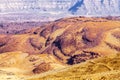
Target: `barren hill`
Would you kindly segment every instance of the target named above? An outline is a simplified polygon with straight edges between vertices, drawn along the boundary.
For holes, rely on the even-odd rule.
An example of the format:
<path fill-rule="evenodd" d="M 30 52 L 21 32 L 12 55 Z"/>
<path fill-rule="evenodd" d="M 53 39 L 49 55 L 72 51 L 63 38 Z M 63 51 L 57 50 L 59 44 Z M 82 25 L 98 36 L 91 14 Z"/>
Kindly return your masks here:
<path fill-rule="evenodd" d="M 85 61 L 86 59 L 95 58 L 103 55 L 107 55 L 112 53 L 116 53 L 120 52 L 120 22 L 119 20 L 113 21 L 115 20 L 110 20 L 99 18 L 90 18 L 78 17 L 74 17 L 76 18 L 72 18 L 62 19 L 43 26 L 39 28 L 35 28 L 23 31 L 20 32 L 15 35 L 1 35 L 0 38 L 0 52 L 3 53 L 3 52 L 20 51 L 25 52 L 31 54 L 50 54 L 54 56 L 59 60 L 63 62 L 67 60 L 72 60 L 67 62 L 71 64 L 82 62 L 80 61 Z M 82 59 L 80 60 L 76 61 L 78 60 L 76 59 Z"/>
<path fill-rule="evenodd" d="M 119 19 L 109 18 L 91 18 L 79 17 L 75 17 L 73 18 L 66 18 L 57 20 L 53 22 L 51 22 L 42 26 L 20 31 L 15 34 L 1 34 L 0 37 L 0 65 L 1 68 L 6 67 L 4 68 L 8 67 L 12 68 L 15 67 L 15 71 L 17 67 L 17 69 L 18 70 L 13 73 L 18 74 L 22 74 L 29 75 L 42 73 L 51 70 L 61 69 L 74 64 L 78 64 L 87 60 L 90 60 L 96 58 L 113 54 L 120 53 L 120 21 Z M 23 72 L 19 71 L 23 69 Z"/>

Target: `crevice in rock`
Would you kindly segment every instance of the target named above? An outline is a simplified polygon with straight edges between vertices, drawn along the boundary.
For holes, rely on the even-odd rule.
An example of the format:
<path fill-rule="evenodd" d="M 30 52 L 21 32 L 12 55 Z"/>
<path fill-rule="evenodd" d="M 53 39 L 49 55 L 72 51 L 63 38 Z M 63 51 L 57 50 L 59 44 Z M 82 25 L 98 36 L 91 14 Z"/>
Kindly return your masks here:
<path fill-rule="evenodd" d="M 45 43 L 45 47 L 49 45 L 50 45 L 50 43 L 52 39 L 51 37 L 48 37 Z"/>
<path fill-rule="evenodd" d="M 94 42 L 92 41 L 85 36 L 87 35 L 83 35 L 82 38 L 85 44 L 87 44 L 91 42 Z"/>
<path fill-rule="evenodd" d="M 84 61 L 88 60 L 100 57 L 101 56 L 97 53 L 93 52 L 88 51 L 90 52 L 86 51 L 84 51 L 80 54 L 74 55 L 69 58 L 67 64 L 71 65 L 81 63 L 82 62 L 86 62 Z"/>
<path fill-rule="evenodd" d="M 62 44 L 61 38 L 60 40 L 58 36 L 57 39 L 51 44 L 54 45 L 57 49 L 58 47 L 58 51 L 59 50 L 61 55 L 67 56 L 62 50 L 61 44 Z M 54 52 L 53 51 L 53 53 L 54 53 Z"/>
<path fill-rule="evenodd" d="M 56 48 L 57 46 L 59 50 L 62 51 L 61 44 L 61 40 L 57 38 L 53 43 L 54 44 L 55 44 Z"/>
<path fill-rule="evenodd" d="M 2 47 L 6 45 L 6 43 L 0 43 L 0 47 Z"/>

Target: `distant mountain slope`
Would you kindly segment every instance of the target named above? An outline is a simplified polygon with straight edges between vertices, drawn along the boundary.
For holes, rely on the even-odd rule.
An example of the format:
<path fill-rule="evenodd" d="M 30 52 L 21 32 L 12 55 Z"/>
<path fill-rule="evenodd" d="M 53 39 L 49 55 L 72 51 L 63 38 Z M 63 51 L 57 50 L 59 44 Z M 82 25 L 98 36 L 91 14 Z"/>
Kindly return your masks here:
<path fill-rule="evenodd" d="M 49 23 L 47 22 L 32 21 L 27 21 L 23 22 L 25 21 L 17 22 L 18 21 L 13 22 L 9 22 L 5 21 L 7 22 L 0 22 L 0 34 L 16 34 L 21 31 L 25 31 L 24 30 L 32 28 L 41 26 L 46 23 Z"/>
<path fill-rule="evenodd" d="M 91 16 L 89 15 L 94 16 L 109 16 L 110 15 L 115 16 L 119 16 L 120 12 L 120 0 L 95 0 L 97 1 L 93 0 L 79 0 L 75 3 L 77 4 L 75 4 L 68 10 L 71 12 L 76 15 L 84 15 Z"/>
<path fill-rule="evenodd" d="M 49 20 L 53 20 L 58 19 L 62 17 L 66 17 L 79 15 L 86 16 L 116 16 L 120 16 L 120 0 L 44 0 L 26 0 L 1 0 L 0 3 L 0 15 L 1 21 L 4 18 L 1 18 L 2 17 L 6 18 L 10 20 L 13 20 L 11 19 L 9 14 L 14 18 L 17 20 L 17 19 L 24 20 L 28 20 L 32 18 L 37 20 L 41 19 L 42 21 L 43 17 L 46 17 L 45 21 Z M 21 17 L 20 13 L 23 14 Z M 50 17 L 51 19 L 47 18 Z M 14 14 L 16 15 L 12 16 Z M 27 17 L 26 15 L 27 13 Z M 4 17 L 5 16 L 7 17 Z"/>
<path fill-rule="evenodd" d="M 79 0 L 81 1 L 78 1 L 68 10 L 71 11 L 73 14 L 77 12 L 78 9 L 79 11 L 79 7 L 83 7 L 81 6 L 85 4 L 84 3 L 83 4 L 84 0 Z"/>

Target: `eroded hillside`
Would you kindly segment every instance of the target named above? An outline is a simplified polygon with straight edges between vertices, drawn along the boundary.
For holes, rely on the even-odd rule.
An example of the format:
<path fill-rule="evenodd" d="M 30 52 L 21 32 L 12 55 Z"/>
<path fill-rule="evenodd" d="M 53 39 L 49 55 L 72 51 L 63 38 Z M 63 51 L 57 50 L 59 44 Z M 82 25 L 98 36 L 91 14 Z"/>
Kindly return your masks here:
<path fill-rule="evenodd" d="M 74 18 L 62 19 L 48 24 L 41 27 L 31 29 L 23 31 L 20 32 L 15 35 L 1 35 L 0 38 L 0 52 L 3 53 L 3 52 L 20 51 L 25 52 L 31 54 L 50 54 L 54 56 L 59 60 L 65 63 L 68 61 L 65 61 L 69 59 L 71 60 L 74 56 L 77 60 L 78 58 L 78 57 L 82 59 L 82 61 L 86 60 L 86 59 L 98 57 L 103 55 L 107 55 L 111 53 L 116 53 L 120 52 L 120 28 L 120 22 L 119 20 L 113 21 L 115 20 L 110 20 L 99 18 L 89 18 L 78 17 Z M 79 63 L 80 62 L 73 61 L 73 63 L 69 63 L 72 64 L 74 64 L 74 62 Z M 84 57 L 81 56 L 85 55 L 84 56 Z"/>
<path fill-rule="evenodd" d="M 77 17 L 73 17 L 75 18 L 70 18 L 60 19 L 53 22 L 51 22 L 42 26 L 29 29 L 20 31 L 15 34 L 1 34 L 0 37 L 0 65 L 1 69 L 7 70 L 9 71 L 7 68 L 14 68 L 16 69 L 10 71 L 16 74 L 21 75 L 31 75 L 38 74 L 52 70 L 62 69 L 63 68 L 76 64 L 97 58 L 114 54 L 119 53 L 120 53 L 120 21 L 119 19 L 109 18 L 93 18 Z"/>
<path fill-rule="evenodd" d="M 84 63 L 79 64 L 69 67 L 68 68 L 56 71 L 49 71 L 49 72 L 34 76 L 33 76 L 29 79 L 27 80 L 64 80 L 62 79 L 67 80 L 119 80 L 120 78 L 120 54 L 113 54 L 115 55 L 111 55 L 107 56 L 92 60 L 90 60 Z"/>

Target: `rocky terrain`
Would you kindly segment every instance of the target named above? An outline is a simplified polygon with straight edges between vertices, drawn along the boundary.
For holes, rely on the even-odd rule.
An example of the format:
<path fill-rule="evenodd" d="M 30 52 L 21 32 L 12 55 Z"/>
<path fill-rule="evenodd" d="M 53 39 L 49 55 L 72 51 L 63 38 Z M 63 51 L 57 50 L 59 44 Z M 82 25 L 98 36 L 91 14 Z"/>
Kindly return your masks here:
<path fill-rule="evenodd" d="M 27 79 L 30 76 L 39 74 L 53 70 L 57 72 L 58 71 L 62 69 L 67 69 L 65 68 L 70 67 L 73 65 L 80 64 L 89 60 L 92 60 L 97 58 L 111 55 L 115 55 L 120 52 L 120 22 L 119 18 L 114 18 L 110 17 L 104 18 L 92 18 L 78 17 L 75 17 L 71 18 L 66 18 L 57 20 L 53 22 L 50 22 L 41 26 L 31 28 L 23 30 L 17 31 L 16 33 L 10 34 L 0 34 L 0 70 L 1 70 L 14 73 L 15 75 L 22 76 L 27 76 L 23 79 Z M 114 59 L 116 59 L 117 62 L 119 59 L 119 57 Z M 96 71 L 97 69 L 99 74 L 99 70 L 97 67 Z M 104 59 L 103 57 L 103 61 L 105 61 Z M 116 65 L 119 67 L 120 65 Z M 92 65 L 94 66 L 98 65 L 96 64 L 97 65 Z M 77 77 L 80 78 L 80 76 Z M 90 74 L 92 73 L 87 73 Z"/>

